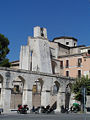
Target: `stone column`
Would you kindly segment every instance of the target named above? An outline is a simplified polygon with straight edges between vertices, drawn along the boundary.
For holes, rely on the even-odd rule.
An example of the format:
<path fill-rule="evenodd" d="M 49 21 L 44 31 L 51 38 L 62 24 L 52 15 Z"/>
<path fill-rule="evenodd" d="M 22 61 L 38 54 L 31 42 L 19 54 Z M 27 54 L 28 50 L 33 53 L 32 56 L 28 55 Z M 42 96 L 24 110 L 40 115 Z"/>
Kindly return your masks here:
<path fill-rule="evenodd" d="M 22 102 L 23 105 L 27 104 L 30 110 L 32 107 L 32 90 L 28 89 L 23 89 L 23 93 Z"/>
<path fill-rule="evenodd" d="M 50 91 L 48 90 L 44 90 L 46 91 L 42 91 L 41 94 L 41 105 L 45 107 L 48 105 L 50 105 Z"/>
<path fill-rule="evenodd" d="M 11 89 L 7 88 L 2 88 L 1 93 L 1 101 L 2 107 L 4 110 L 4 112 L 10 112 L 10 107 L 11 93 Z"/>
<path fill-rule="evenodd" d="M 57 95 L 57 107 L 56 112 L 61 112 L 61 106 L 63 105 L 65 108 L 65 90 L 62 88 L 61 87 Z"/>

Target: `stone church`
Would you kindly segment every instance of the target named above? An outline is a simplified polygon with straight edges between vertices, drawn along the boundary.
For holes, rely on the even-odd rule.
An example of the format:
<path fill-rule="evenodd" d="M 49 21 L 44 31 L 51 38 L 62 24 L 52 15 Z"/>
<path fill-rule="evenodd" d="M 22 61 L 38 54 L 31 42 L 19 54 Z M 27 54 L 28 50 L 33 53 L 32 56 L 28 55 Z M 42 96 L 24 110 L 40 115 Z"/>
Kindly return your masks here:
<path fill-rule="evenodd" d="M 4 68 L 0 67 L 0 107 L 2 107 L 6 113 L 13 109 L 17 109 L 18 104 L 28 104 L 30 110 L 34 104 L 35 107 L 39 106 L 43 106 L 45 107 L 48 105 L 53 106 L 56 102 L 56 111 L 60 112 L 62 104 L 65 107 L 69 107 L 73 104 L 74 100 L 73 94 L 71 94 L 71 87 L 74 80 L 73 75 L 71 78 L 67 73 L 66 77 L 63 73 L 62 68 L 62 61 L 59 56 L 64 56 L 70 54 L 78 54 L 78 53 L 83 46 L 79 47 L 77 47 L 77 39 L 76 39 L 72 37 L 64 37 L 54 38 L 54 40 L 53 41 L 49 41 L 47 37 L 47 32 L 46 28 L 40 28 L 39 26 L 35 26 L 37 27 L 34 27 L 34 36 L 32 37 L 28 36 L 28 42 L 26 46 L 21 46 L 20 55 L 20 59 L 19 61 L 15 61 L 10 64 L 12 64 L 11 68 Z"/>

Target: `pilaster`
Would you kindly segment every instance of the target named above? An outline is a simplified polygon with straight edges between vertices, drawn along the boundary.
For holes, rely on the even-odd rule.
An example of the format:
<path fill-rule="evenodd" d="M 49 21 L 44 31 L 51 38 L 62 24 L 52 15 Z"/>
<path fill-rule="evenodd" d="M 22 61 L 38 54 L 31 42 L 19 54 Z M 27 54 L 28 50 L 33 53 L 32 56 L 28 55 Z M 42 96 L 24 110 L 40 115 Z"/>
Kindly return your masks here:
<path fill-rule="evenodd" d="M 65 108 L 65 90 L 60 88 L 60 89 L 57 95 L 57 107 L 56 112 L 61 112 L 61 106 L 63 105 Z"/>
<path fill-rule="evenodd" d="M 48 90 L 44 91 L 42 91 L 41 94 L 41 105 L 45 107 L 48 105 L 50 105 L 50 91 Z"/>
<path fill-rule="evenodd" d="M 22 100 L 23 98 L 22 103 L 23 105 L 27 104 L 30 110 L 32 107 L 32 90 L 28 89 L 24 89 L 23 91 L 23 95 Z"/>
<path fill-rule="evenodd" d="M 2 107 L 4 110 L 4 112 L 10 112 L 10 107 L 11 93 L 11 89 L 7 88 L 2 88 L 1 95 L 1 101 Z"/>

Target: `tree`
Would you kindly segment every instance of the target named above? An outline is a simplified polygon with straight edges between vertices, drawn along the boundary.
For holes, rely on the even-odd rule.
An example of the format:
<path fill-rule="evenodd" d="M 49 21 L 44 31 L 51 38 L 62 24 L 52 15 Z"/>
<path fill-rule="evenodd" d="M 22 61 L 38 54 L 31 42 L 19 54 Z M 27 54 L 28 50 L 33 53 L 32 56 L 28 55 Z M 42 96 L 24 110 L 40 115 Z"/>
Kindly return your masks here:
<path fill-rule="evenodd" d="M 84 76 L 80 77 L 82 78 L 77 78 L 75 81 L 75 82 L 72 87 L 72 90 L 75 94 L 75 99 L 81 102 L 82 100 L 82 87 L 85 87 L 87 91 L 86 94 L 89 95 L 90 95 L 90 80 L 87 75 L 86 77 Z"/>
<path fill-rule="evenodd" d="M 9 42 L 8 37 L 7 39 L 4 35 L 0 34 L 0 66 L 3 67 L 10 67 L 9 59 L 6 58 L 6 56 L 9 52 L 9 47 L 8 49 Z"/>
<path fill-rule="evenodd" d="M 84 102 L 84 95 L 83 91 L 85 87 L 86 91 L 86 95 L 90 95 L 90 77 L 89 79 L 87 75 L 86 77 L 84 76 L 80 77 L 82 78 L 77 78 L 75 81 L 75 82 L 72 87 L 72 90 L 75 94 L 75 100 L 77 100 L 81 102 L 81 109 L 84 110 L 83 108 Z"/>
<path fill-rule="evenodd" d="M 90 80 L 87 75 L 86 77 L 84 76 L 80 77 L 82 78 L 77 78 L 74 84 L 73 85 L 72 90 L 75 94 L 75 99 L 81 102 L 82 102 L 83 95 L 82 94 L 82 87 L 85 87 L 87 91 L 86 92 L 87 95 L 90 95 Z"/>

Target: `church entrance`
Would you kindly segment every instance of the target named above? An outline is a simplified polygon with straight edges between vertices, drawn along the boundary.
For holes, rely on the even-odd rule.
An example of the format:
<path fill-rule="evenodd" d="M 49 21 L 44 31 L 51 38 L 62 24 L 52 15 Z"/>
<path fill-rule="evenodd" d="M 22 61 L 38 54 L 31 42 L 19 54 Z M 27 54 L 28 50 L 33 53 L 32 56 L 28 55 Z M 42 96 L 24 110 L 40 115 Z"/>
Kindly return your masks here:
<path fill-rule="evenodd" d="M 24 79 L 20 76 L 18 77 L 14 80 L 12 84 L 13 88 L 11 90 L 11 98 L 10 105 L 10 109 L 17 109 L 19 104 L 22 104 L 22 99 L 23 91 L 24 83 Z"/>

